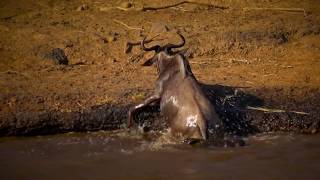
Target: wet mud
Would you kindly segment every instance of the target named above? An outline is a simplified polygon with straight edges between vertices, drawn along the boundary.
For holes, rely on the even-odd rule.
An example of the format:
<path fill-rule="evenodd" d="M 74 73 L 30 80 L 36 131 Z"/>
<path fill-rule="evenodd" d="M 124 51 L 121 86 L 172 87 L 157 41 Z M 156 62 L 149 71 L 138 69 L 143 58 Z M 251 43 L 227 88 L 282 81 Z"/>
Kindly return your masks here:
<path fill-rule="evenodd" d="M 283 102 L 278 102 L 282 99 L 276 95 L 272 95 L 279 98 L 279 101 L 273 102 L 269 102 L 250 94 L 244 92 L 234 87 L 218 85 L 210 85 L 202 84 L 203 88 L 224 124 L 224 130 L 226 135 L 246 136 L 258 133 L 280 131 L 313 134 L 318 132 L 320 124 L 318 111 L 319 107 L 316 106 L 320 99 L 319 93 L 309 97 L 305 97 L 304 101 L 298 101 L 294 100 Z M 96 106 L 77 112 L 61 112 L 57 111 L 29 112 L 21 112 L 2 115 L 2 122 L 0 130 L 0 135 L 5 136 L 16 135 L 14 136 L 27 135 L 44 135 L 69 132 L 71 131 L 78 132 L 105 130 L 113 130 L 126 128 L 127 114 L 128 110 L 131 105 L 124 106 L 104 105 Z M 168 126 L 161 116 L 158 104 L 154 104 L 139 111 L 136 117 L 135 128 L 142 127 L 146 133 L 151 130 L 158 131 L 165 130 Z M 248 107 L 269 107 L 271 110 L 275 107 L 280 107 L 286 112 L 268 112 L 252 109 L 248 109 Z M 307 114 L 300 114 L 293 111 L 295 109 L 303 110 Z M 268 92 L 276 92 L 276 90 L 269 90 L 263 89 L 263 93 Z"/>

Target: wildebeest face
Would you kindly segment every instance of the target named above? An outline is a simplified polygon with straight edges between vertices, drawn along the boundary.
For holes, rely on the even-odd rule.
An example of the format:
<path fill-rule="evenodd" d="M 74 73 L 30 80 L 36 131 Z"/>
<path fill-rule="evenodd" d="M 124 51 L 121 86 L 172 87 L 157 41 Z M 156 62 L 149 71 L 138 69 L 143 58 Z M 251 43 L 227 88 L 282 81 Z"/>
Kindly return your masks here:
<path fill-rule="evenodd" d="M 143 65 L 143 66 L 147 66 L 156 65 L 158 69 L 167 64 L 168 62 L 166 61 L 170 61 L 171 57 L 175 54 L 180 53 L 183 51 L 184 54 L 185 52 L 185 50 L 173 52 L 172 49 L 175 48 L 179 48 L 185 45 L 185 38 L 180 34 L 178 32 L 178 34 L 182 40 L 182 42 L 181 43 L 177 45 L 173 44 L 167 44 L 164 46 L 158 46 L 160 45 L 153 46 L 149 48 L 145 47 L 144 44 L 146 38 L 141 42 L 141 46 L 143 50 L 148 51 L 155 51 L 155 55 L 151 58 L 146 61 Z"/>

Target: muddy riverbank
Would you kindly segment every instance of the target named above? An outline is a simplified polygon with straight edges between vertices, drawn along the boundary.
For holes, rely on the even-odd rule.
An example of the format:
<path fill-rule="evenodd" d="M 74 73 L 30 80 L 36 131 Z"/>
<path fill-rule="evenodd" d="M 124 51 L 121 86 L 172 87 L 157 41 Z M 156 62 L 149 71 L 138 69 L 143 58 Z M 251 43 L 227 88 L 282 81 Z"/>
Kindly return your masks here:
<path fill-rule="evenodd" d="M 40 135 L 76 131 L 114 130 L 124 128 L 127 110 L 130 105 L 140 102 L 151 94 L 156 76 L 156 69 L 140 66 L 146 59 L 152 56 L 152 53 L 142 53 L 138 47 L 133 47 L 131 52 L 125 53 L 127 42 L 139 42 L 144 36 L 152 37 L 160 33 L 150 45 L 172 43 L 179 41 L 175 31 L 179 31 L 186 37 L 189 59 L 194 72 L 199 81 L 205 84 L 204 88 L 226 125 L 226 131 L 231 134 L 246 135 L 259 132 L 282 131 L 305 133 L 319 133 L 320 91 L 320 8 L 317 2 L 310 0 L 301 2 L 297 1 L 215 1 L 213 6 L 194 4 L 185 4 L 159 10 L 140 11 L 138 7 L 158 7 L 179 2 L 172 0 L 164 2 L 159 0 L 153 1 L 134 1 L 124 10 L 120 1 L 53 1 L 49 0 L 31 1 L 18 1 L 0 1 L 0 136 L 21 135 Z M 141 122 L 147 121 L 151 128 L 159 129 L 163 126 L 156 107 L 140 116 Z M 60 48 L 66 56 L 53 54 Z M 58 65 L 57 58 L 69 62 Z M 214 3 L 207 1 L 200 1 L 204 3 Z"/>
<path fill-rule="evenodd" d="M 278 131 L 302 133 L 313 134 L 318 132 L 320 127 L 319 114 L 319 108 L 317 105 L 320 99 L 319 94 L 308 93 L 301 99 L 290 99 L 282 98 L 278 95 L 272 95 L 271 100 L 267 101 L 242 91 L 235 88 L 218 85 L 202 85 L 224 123 L 226 134 L 245 136 L 251 134 L 274 131 Z M 2 114 L 2 122 L 0 131 L 0 135 L 4 136 L 13 135 L 17 136 L 24 135 L 43 135 L 70 132 L 69 131 L 81 132 L 103 130 L 113 130 L 127 127 L 126 124 L 127 113 L 129 106 L 116 106 L 107 104 L 92 107 L 80 111 L 70 112 L 48 111 L 25 111 L 8 114 Z M 150 108 L 146 109 L 137 117 L 136 126 L 146 126 L 150 129 L 157 130 L 162 130 L 166 127 L 160 115 L 158 106 L 155 105 Z M 271 90 L 263 89 L 263 94 L 269 91 L 273 92 L 276 90 Z M 265 107 L 259 110 L 257 107 Z M 318 90 L 311 90 L 311 92 L 316 91 Z M 275 97 L 278 100 L 274 101 Z"/>

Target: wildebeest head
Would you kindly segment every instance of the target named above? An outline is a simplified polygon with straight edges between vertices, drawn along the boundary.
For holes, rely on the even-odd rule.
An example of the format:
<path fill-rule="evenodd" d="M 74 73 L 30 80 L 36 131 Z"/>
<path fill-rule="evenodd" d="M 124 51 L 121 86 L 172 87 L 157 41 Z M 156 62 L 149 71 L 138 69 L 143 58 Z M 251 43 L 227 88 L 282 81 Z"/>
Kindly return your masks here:
<path fill-rule="evenodd" d="M 172 49 L 177 48 L 183 47 L 185 43 L 185 39 L 179 32 L 178 34 L 182 41 L 180 44 L 172 44 L 170 43 L 163 46 L 157 45 L 153 46 L 149 48 L 144 46 L 146 38 L 146 36 L 141 43 L 141 48 L 145 51 L 155 51 L 155 55 L 151 58 L 146 61 L 143 65 L 143 66 L 147 66 L 156 65 L 158 70 L 159 71 L 171 61 L 170 58 L 171 57 L 176 54 L 179 53 L 184 54 L 180 52 L 182 51 L 172 51 Z"/>

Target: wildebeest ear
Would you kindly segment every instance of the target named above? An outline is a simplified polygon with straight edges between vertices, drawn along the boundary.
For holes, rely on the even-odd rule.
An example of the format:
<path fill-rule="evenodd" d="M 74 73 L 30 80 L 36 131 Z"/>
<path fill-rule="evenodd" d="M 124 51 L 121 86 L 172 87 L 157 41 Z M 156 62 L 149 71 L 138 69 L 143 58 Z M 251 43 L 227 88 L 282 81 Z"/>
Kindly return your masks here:
<path fill-rule="evenodd" d="M 189 57 L 191 53 L 189 49 L 187 48 L 181 50 L 178 52 L 184 56 L 184 57 L 188 58 Z"/>
<path fill-rule="evenodd" d="M 142 66 L 149 66 L 153 65 L 156 61 L 156 59 L 157 58 L 153 57 L 149 59 L 142 64 Z"/>

